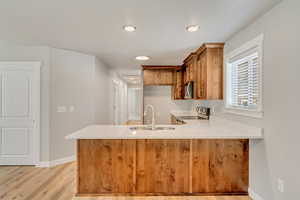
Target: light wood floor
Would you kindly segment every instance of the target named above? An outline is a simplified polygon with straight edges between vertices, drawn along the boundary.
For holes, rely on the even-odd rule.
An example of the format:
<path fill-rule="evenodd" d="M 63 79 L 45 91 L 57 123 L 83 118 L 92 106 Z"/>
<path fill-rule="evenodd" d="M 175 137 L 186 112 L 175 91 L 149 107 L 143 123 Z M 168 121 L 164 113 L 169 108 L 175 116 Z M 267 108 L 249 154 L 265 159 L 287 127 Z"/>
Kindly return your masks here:
<path fill-rule="evenodd" d="M 36 168 L 27 166 L 15 167 L 0 167 L 0 200 L 72 200 L 72 198 L 75 200 L 250 200 L 250 198 L 244 196 L 244 197 L 235 196 L 219 197 L 112 197 L 84 198 L 74 197 L 75 181 L 74 177 L 75 175 L 75 162 L 66 164 L 51 168 Z"/>

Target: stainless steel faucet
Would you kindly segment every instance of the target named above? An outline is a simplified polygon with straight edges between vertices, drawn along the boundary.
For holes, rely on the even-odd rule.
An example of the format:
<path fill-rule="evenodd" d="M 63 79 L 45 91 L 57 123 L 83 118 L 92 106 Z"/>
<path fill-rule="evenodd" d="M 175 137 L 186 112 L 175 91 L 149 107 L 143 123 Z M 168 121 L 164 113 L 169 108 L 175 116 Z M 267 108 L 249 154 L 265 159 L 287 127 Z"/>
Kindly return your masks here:
<path fill-rule="evenodd" d="M 153 131 L 155 128 L 155 113 L 154 106 L 150 104 L 149 104 L 145 106 L 145 109 L 144 116 L 146 116 L 148 112 L 147 111 L 148 107 L 151 108 L 152 112 L 152 115 L 151 128 Z"/>

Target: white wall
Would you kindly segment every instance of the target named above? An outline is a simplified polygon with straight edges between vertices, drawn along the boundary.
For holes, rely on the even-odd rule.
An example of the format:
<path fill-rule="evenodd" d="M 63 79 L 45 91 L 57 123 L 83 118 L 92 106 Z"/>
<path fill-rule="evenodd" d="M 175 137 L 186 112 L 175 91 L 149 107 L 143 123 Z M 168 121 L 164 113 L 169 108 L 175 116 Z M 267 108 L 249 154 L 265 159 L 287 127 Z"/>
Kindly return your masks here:
<path fill-rule="evenodd" d="M 49 77 L 50 63 L 50 48 L 41 46 L 29 46 L 13 44 L 4 41 L 0 41 L 0 61 L 42 61 L 41 70 L 41 140 L 40 138 L 41 146 L 41 161 L 45 161 L 49 160 L 50 156 L 49 147 L 49 131 L 50 109 L 50 91 L 49 87 L 50 81 Z"/>
<path fill-rule="evenodd" d="M 94 105 L 94 122 L 97 124 L 112 124 L 112 120 L 111 122 L 108 114 L 110 111 L 109 106 L 110 104 L 109 99 L 109 95 L 111 92 L 109 87 L 110 87 L 109 81 L 110 83 L 109 71 L 108 67 L 99 60 L 99 59 L 95 58 L 95 69 L 94 76 L 95 80 L 94 87 L 95 87 L 94 92 L 95 97 L 94 100 L 95 100 Z"/>
<path fill-rule="evenodd" d="M 254 38 L 262 33 L 264 34 L 263 69 L 264 69 L 263 82 L 263 95 L 264 115 L 263 119 L 258 119 L 234 115 L 224 114 L 225 117 L 253 125 L 263 127 L 265 138 L 261 141 L 252 141 L 250 150 L 250 188 L 265 200 L 288 200 L 299 199 L 300 191 L 299 193 L 300 177 L 299 168 L 300 164 L 299 149 L 300 134 L 299 127 L 300 120 L 299 116 L 300 110 L 300 94 L 299 90 L 300 82 L 300 61 L 299 57 L 300 49 L 300 16 L 299 11 L 300 5 L 300 1 L 296 0 L 284 0 L 274 8 L 228 40 L 225 47 L 225 54 L 229 52 Z M 161 105 L 167 105 L 172 103 L 169 98 L 171 94 L 161 88 L 161 93 L 147 88 L 145 91 L 145 103 L 159 104 L 156 102 L 161 102 Z M 280 193 L 277 188 L 277 178 L 283 179 L 285 184 L 284 193 Z M 211 102 L 195 101 L 194 105 L 200 103 L 211 105 Z M 172 108 L 164 107 L 160 108 L 156 106 L 166 113 Z M 222 102 L 215 102 L 212 104 L 222 104 Z"/>
<path fill-rule="evenodd" d="M 108 116 L 109 109 L 107 105 L 109 104 L 109 75 L 107 67 L 94 56 L 70 51 L 39 46 L 33 46 L 19 45 L 1 41 L 0 44 L 0 61 L 42 61 L 41 72 L 41 161 L 49 161 L 75 155 L 75 150 L 74 141 L 65 140 L 64 136 L 89 124 L 97 123 L 102 124 L 110 123 Z M 68 112 L 58 113 L 57 106 L 66 106 Z M 69 107 L 74 105 L 75 111 L 70 113 Z"/>
<path fill-rule="evenodd" d="M 264 127 L 265 140 L 254 142 L 251 147 L 250 187 L 265 200 L 288 200 L 299 199 L 300 193 L 299 189 L 300 181 L 299 165 L 300 167 L 299 147 L 300 135 L 299 126 L 300 120 L 299 116 L 300 110 L 300 94 L 299 90 L 300 82 L 300 61 L 299 57 L 300 49 L 300 0 L 284 0 L 266 14 L 258 19 L 252 24 L 233 36 L 231 39 L 226 42 L 225 53 L 229 52 L 262 33 L 264 34 L 263 68 L 264 72 L 263 77 L 263 94 L 264 118 L 260 120 L 256 120 L 251 118 L 229 115 L 227 117 L 238 119 L 245 122 Z M 280 193 L 277 188 L 277 178 L 283 179 L 285 184 L 284 193 Z"/>
<path fill-rule="evenodd" d="M 127 95 L 127 87 L 128 89 L 127 83 L 120 78 L 119 73 L 117 70 L 110 70 L 109 73 L 109 94 L 108 92 L 109 100 L 109 123 L 114 124 L 114 87 L 117 86 L 118 90 L 118 100 L 119 100 L 116 106 L 118 107 L 118 122 L 115 124 L 118 125 L 123 124 L 127 122 L 128 118 L 128 107 L 127 100 L 128 102 Z"/>
<path fill-rule="evenodd" d="M 170 122 L 170 111 L 175 110 L 177 110 L 188 111 L 192 109 L 193 101 L 189 100 L 175 100 L 177 101 L 172 100 L 171 95 L 171 86 L 144 86 L 144 105 L 145 107 L 148 103 L 149 104 L 153 105 L 156 111 L 156 123 L 161 124 L 169 124 Z M 151 112 L 148 112 L 148 115 L 144 118 L 146 123 L 149 123 L 151 120 Z"/>
<path fill-rule="evenodd" d="M 142 89 L 143 88 L 134 86 L 132 87 L 128 87 L 128 120 L 141 120 L 142 118 L 142 110 L 143 102 Z"/>
<path fill-rule="evenodd" d="M 63 137 L 73 132 L 90 124 L 93 124 L 94 118 L 94 85 L 95 63 L 95 57 L 75 52 L 58 49 L 51 49 L 51 75 L 50 73 L 51 81 L 51 107 L 50 130 L 50 160 L 54 160 L 74 155 L 75 153 L 75 141 L 71 140 L 67 140 Z M 63 106 L 67 108 L 67 112 L 57 112 L 58 106 Z M 70 112 L 70 106 L 74 106 L 74 112 Z"/>

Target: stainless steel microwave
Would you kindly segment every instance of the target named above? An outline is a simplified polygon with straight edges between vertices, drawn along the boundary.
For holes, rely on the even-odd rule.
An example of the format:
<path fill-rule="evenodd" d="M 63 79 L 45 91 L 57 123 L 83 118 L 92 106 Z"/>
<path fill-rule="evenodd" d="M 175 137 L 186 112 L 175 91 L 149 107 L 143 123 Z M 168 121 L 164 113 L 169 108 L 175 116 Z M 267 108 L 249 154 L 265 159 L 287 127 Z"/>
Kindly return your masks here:
<path fill-rule="evenodd" d="M 193 82 L 188 82 L 185 86 L 185 93 L 184 98 L 187 99 L 192 99 L 193 97 Z"/>

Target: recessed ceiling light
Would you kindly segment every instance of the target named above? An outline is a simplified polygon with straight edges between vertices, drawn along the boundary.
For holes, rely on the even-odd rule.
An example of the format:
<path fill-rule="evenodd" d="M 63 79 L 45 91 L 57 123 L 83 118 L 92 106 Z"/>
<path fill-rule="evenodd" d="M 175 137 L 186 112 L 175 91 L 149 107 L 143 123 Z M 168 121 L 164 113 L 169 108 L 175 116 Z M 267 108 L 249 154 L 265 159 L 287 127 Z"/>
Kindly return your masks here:
<path fill-rule="evenodd" d="M 151 58 L 147 56 L 138 56 L 137 55 L 136 60 L 146 61 L 144 60 L 149 60 Z"/>
<path fill-rule="evenodd" d="M 199 28 L 199 26 L 197 25 L 190 25 L 186 27 L 186 30 L 190 32 L 196 32 Z"/>
<path fill-rule="evenodd" d="M 134 32 L 136 29 L 136 27 L 131 25 L 127 25 L 123 26 L 123 29 L 128 32 Z"/>

